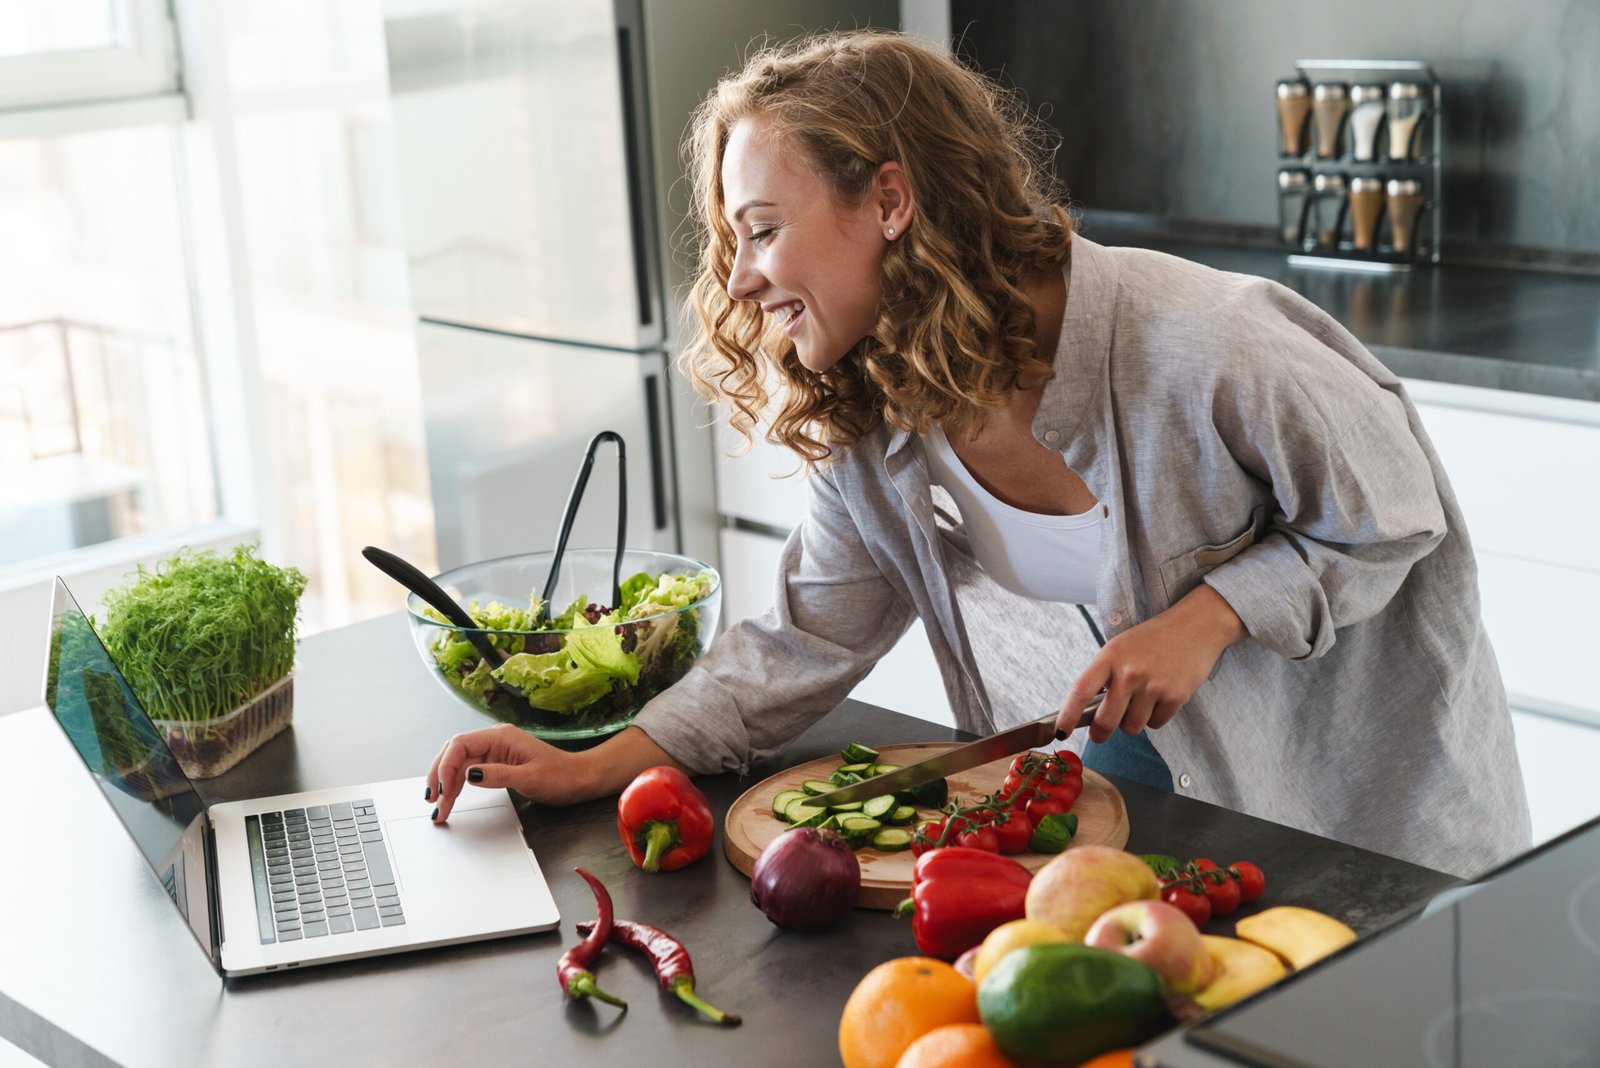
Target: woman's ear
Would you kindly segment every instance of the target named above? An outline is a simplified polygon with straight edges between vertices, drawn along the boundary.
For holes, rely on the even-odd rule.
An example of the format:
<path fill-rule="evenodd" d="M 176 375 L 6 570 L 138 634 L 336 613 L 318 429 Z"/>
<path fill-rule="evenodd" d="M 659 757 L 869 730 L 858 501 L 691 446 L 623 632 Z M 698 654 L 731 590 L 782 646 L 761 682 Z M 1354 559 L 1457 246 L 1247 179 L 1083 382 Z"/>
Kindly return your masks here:
<path fill-rule="evenodd" d="M 880 165 L 874 180 L 874 195 L 881 228 L 887 240 L 896 240 L 905 233 L 915 214 L 915 200 L 907 177 L 902 167 L 897 162 L 891 161 Z"/>

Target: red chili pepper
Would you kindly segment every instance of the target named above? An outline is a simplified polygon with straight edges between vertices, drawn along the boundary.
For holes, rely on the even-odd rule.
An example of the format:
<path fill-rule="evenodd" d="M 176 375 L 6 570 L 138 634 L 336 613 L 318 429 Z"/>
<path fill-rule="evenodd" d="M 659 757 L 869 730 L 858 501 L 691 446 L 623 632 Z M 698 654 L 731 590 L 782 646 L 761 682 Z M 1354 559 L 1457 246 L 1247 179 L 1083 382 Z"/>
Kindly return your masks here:
<path fill-rule="evenodd" d="M 678 940 L 652 925 L 635 921 L 619 920 L 614 922 L 613 931 L 617 940 L 643 952 L 651 959 L 663 988 L 720 1024 L 735 1026 L 741 1023 L 741 1017 L 718 1010 L 695 994 L 693 967 L 688 951 Z M 580 934 L 593 927 L 594 923 L 581 922 L 576 925 Z"/>
<path fill-rule="evenodd" d="M 996 927 L 1025 915 L 1025 895 L 1033 873 L 1015 860 L 984 850 L 953 846 L 926 852 L 916 860 L 911 897 L 900 903 L 895 915 L 913 914 L 913 931 L 918 948 L 923 954 L 951 960 L 979 943 Z"/>
<path fill-rule="evenodd" d="M 671 766 L 657 766 L 640 773 L 619 797 L 617 822 L 621 837 L 635 864 L 649 872 L 677 870 L 705 855 L 710 848 L 714 830 L 714 818 L 708 801 L 683 772 Z"/>
<path fill-rule="evenodd" d="M 597 901 L 597 919 L 584 941 L 566 952 L 558 963 L 558 976 L 564 993 L 576 1000 L 591 996 L 626 1009 L 626 1002 L 601 990 L 588 966 L 598 955 L 613 929 L 613 908 L 610 896 L 598 879 L 582 868 L 574 868 L 589 885 Z"/>

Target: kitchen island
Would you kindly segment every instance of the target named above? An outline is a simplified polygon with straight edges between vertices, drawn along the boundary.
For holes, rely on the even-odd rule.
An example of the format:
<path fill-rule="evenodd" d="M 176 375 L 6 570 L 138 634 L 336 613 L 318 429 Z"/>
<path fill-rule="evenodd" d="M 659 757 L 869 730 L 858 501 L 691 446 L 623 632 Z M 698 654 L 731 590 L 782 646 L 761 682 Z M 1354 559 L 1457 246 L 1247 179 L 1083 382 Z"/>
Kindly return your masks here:
<path fill-rule="evenodd" d="M 880 961 L 916 953 L 909 923 L 859 909 L 838 929 L 818 936 L 780 931 L 748 902 L 749 881 L 721 857 L 720 817 L 740 793 L 770 773 L 833 752 L 852 739 L 877 744 L 965 738 L 950 729 L 848 700 L 778 756 L 739 776 L 698 779 L 719 815 L 719 835 L 709 857 L 677 873 L 650 876 L 634 868 L 620 845 L 610 798 L 566 809 L 523 806 L 523 826 L 563 914 L 559 931 L 222 982 L 217 976 L 43 708 L 0 718 L 0 773 L 10 789 L 0 839 L 11 875 L 0 884 L 0 1034 L 51 1065 L 452 1064 L 487 1059 L 549 1065 L 834 1064 L 838 1015 L 857 980 Z M 449 734 L 485 724 L 429 678 L 398 614 L 319 635 L 302 642 L 293 726 L 222 778 L 200 784 L 209 801 L 416 775 L 418 814 L 428 810 L 421 781 L 434 752 Z M 1269 876 L 1264 900 L 1207 929 L 1231 934 L 1233 920 L 1266 905 L 1295 903 L 1327 911 L 1366 935 L 1409 915 L 1456 881 L 1450 876 L 1181 797 L 1114 780 L 1126 799 L 1131 829 L 1127 849 L 1256 861 Z M 588 868 L 611 889 L 619 917 L 648 921 L 682 938 L 693 955 L 701 994 L 744 1019 L 742 1028 L 720 1029 L 661 993 L 645 961 L 614 946 L 598 964 L 603 985 L 631 1004 L 625 1015 L 606 1005 L 565 1003 L 554 976 L 558 957 L 578 940 L 572 924 L 593 917 L 593 899 L 572 867 Z"/>

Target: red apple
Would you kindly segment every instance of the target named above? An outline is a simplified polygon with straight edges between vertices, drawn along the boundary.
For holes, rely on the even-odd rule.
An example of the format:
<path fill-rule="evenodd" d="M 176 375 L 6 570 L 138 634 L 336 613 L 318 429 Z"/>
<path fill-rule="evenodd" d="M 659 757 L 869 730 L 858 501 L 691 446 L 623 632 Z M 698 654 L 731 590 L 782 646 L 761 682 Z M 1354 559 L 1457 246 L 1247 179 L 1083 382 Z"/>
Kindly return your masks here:
<path fill-rule="evenodd" d="M 1160 974 L 1168 995 L 1190 995 L 1207 986 L 1212 979 L 1214 964 L 1196 927 L 1180 909 L 1160 901 L 1141 900 L 1113 907 L 1094 922 L 1085 936 L 1085 944 L 1117 952 L 1146 964 Z"/>
<path fill-rule="evenodd" d="M 1057 855 L 1036 873 L 1027 890 L 1024 904 L 1027 918 L 1050 923 L 1066 932 L 1069 941 L 1079 942 L 1095 919 L 1113 907 L 1127 902 L 1159 898 L 1160 886 L 1152 868 L 1137 855 L 1106 846 L 1085 845 L 1071 847 Z"/>

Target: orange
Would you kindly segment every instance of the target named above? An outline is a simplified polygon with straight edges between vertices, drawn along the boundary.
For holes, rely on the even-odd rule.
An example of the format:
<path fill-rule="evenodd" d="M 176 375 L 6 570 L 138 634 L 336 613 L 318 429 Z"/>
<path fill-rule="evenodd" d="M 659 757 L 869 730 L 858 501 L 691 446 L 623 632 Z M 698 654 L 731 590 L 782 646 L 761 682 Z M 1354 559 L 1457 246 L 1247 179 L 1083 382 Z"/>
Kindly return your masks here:
<path fill-rule="evenodd" d="M 845 1068 L 895 1068 L 902 1054 L 916 1039 L 945 1024 L 979 1023 L 975 985 L 944 961 L 926 957 L 907 957 L 890 960 L 876 967 L 863 978 L 847 1000 L 839 1025 L 839 1050 Z"/>
<path fill-rule="evenodd" d="M 1077 1068 L 1135 1068 L 1132 1049 L 1121 1049 L 1108 1051 L 1080 1064 Z"/>
<path fill-rule="evenodd" d="M 986 1028 L 979 1024 L 962 1023 L 944 1025 L 926 1033 L 912 1043 L 897 1062 L 896 1068 L 1017 1068 L 1018 1063 L 1007 1056 L 995 1045 Z"/>

